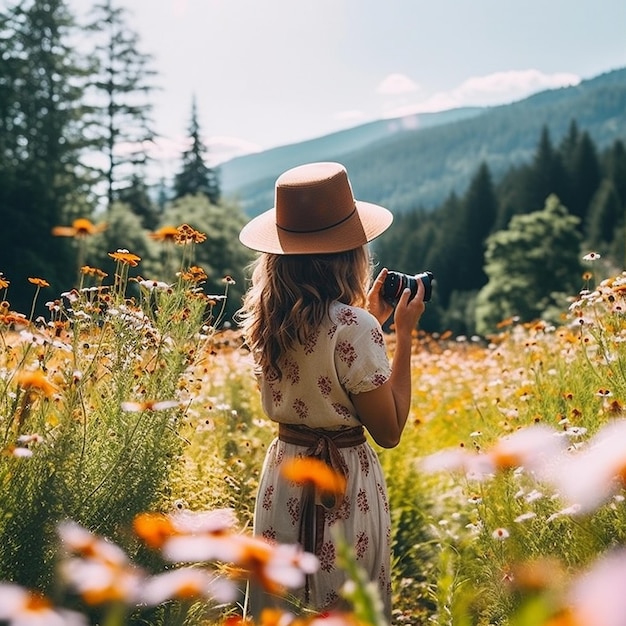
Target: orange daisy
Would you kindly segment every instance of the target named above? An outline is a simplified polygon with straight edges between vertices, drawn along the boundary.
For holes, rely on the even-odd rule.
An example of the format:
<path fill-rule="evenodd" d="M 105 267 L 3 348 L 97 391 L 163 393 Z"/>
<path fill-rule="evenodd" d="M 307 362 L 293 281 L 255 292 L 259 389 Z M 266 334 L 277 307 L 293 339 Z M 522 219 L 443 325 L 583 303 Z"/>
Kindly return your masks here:
<path fill-rule="evenodd" d="M 75 237 L 80 238 L 96 234 L 105 230 L 107 226 L 105 223 L 97 225 L 93 224 L 89 219 L 84 218 L 80 218 L 73 221 L 72 226 L 57 226 L 52 229 L 52 234 L 56 236 Z"/>

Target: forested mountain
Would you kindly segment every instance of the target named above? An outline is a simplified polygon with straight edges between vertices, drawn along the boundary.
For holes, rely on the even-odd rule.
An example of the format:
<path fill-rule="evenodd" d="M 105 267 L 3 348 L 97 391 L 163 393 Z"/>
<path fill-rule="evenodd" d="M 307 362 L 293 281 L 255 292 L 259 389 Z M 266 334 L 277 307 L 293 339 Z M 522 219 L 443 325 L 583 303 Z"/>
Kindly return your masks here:
<path fill-rule="evenodd" d="M 273 205 L 273 182 L 283 170 L 307 161 L 320 160 L 338 160 L 347 165 L 357 197 L 388 206 L 395 214 L 422 207 L 430 209 L 439 204 L 452 192 L 463 193 L 480 163 L 486 163 L 496 181 L 510 168 L 530 161 L 542 128 L 546 126 L 555 142 L 565 135 L 572 120 L 588 133 L 600 150 L 616 139 L 626 137 L 626 67 L 582 82 L 576 86 L 545 91 L 515 103 L 496 107 L 449 112 L 450 118 L 432 118 L 412 131 L 401 126 L 403 120 L 396 120 L 396 127 L 404 130 L 389 134 L 379 122 L 317 139 L 239 158 L 221 165 L 223 191 L 238 198 L 246 214 L 253 216 Z"/>
<path fill-rule="evenodd" d="M 420 113 L 400 118 L 379 120 L 302 142 L 273 148 L 259 153 L 246 155 L 235 158 L 222 166 L 221 186 L 224 192 L 228 194 L 261 180 L 271 178 L 296 164 L 306 161 L 317 161 L 328 160 L 328 155 L 335 155 L 335 160 L 341 155 L 360 150 L 375 142 L 400 135 L 415 129 L 425 129 L 473 117 L 482 113 L 484 109 L 479 107 L 468 107 L 433 113 Z"/>

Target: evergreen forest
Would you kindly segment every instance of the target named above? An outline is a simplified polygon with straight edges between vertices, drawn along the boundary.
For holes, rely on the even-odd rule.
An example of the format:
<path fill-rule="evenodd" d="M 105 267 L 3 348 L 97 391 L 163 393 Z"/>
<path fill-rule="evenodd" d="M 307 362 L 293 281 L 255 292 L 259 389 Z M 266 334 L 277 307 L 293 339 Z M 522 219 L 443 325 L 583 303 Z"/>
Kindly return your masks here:
<path fill-rule="evenodd" d="M 0 232 L 0 277 L 10 285 L 5 297 L 13 310 L 40 313 L 50 300 L 80 284 L 82 269 L 97 264 L 99 271 L 113 276 L 115 264 L 107 255 L 121 248 L 142 258 L 142 271 L 160 280 L 171 280 L 171 266 L 158 238 L 169 228 L 187 223 L 208 237 L 192 259 L 207 276 L 201 288 L 208 294 L 222 294 L 225 278 L 231 286 L 222 319 L 229 321 L 245 288 L 245 269 L 253 256 L 237 242 L 238 231 L 252 213 L 245 198 L 238 197 L 232 180 L 227 194 L 221 189 L 221 170 L 232 172 L 232 163 L 210 168 L 199 122 L 201 103 L 191 98 L 189 119 L 180 121 L 189 138 L 173 180 L 150 184 L 150 145 L 159 134 L 151 118 L 153 93 L 158 87 L 158 76 L 126 14 L 110 0 L 95 1 L 87 23 L 79 23 L 64 0 L 8 2 L 0 11 L 0 204 L 4 224 Z M 393 227 L 372 246 L 377 263 L 409 274 L 429 269 L 436 275 L 435 293 L 422 322 L 424 330 L 458 335 L 489 334 L 505 319 L 550 318 L 583 283 L 584 256 L 591 252 L 601 256 L 607 272 L 622 268 L 625 252 L 626 159 L 623 126 L 624 70 L 615 71 L 576 87 L 538 94 L 517 106 L 497 107 L 493 112 L 464 111 L 431 119 L 423 130 L 385 136 L 381 128 L 352 129 L 341 156 L 341 133 L 324 142 L 347 166 L 360 198 L 383 203 L 396 213 Z M 415 175 L 414 161 L 405 160 L 406 175 L 399 181 L 397 162 L 392 171 L 379 167 L 381 159 L 392 165 L 391 154 L 400 155 L 421 136 L 421 151 L 436 164 L 447 154 L 461 160 L 433 175 L 426 182 Z M 528 138 L 527 121 L 545 108 L 558 123 L 545 124 L 537 137 Z M 326 157 L 314 151 L 314 142 L 306 142 L 297 150 L 291 147 L 288 158 L 302 161 Z M 481 141 L 485 151 L 453 154 L 463 135 Z M 499 144 L 516 157 L 507 168 L 488 151 Z M 263 178 L 263 202 L 271 202 L 273 179 Z M 534 140 L 534 152 L 525 146 Z M 378 174 L 369 176 L 374 163 Z"/>
<path fill-rule="evenodd" d="M 151 56 L 142 51 L 138 35 L 129 24 L 129 14 L 110 0 L 95 1 L 85 23 L 79 23 L 64 0 L 24 0 L 7 2 L 0 10 L 0 203 L 4 226 L 0 230 L 0 277 L 9 284 L 5 298 L 17 312 L 41 313 L 56 297 L 81 284 L 81 270 L 96 264 L 98 271 L 113 278 L 116 263 L 109 255 L 120 248 L 142 258 L 142 271 L 162 280 L 172 280 L 170 257 L 160 243 L 168 228 L 187 223 L 208 237 L 192 260 L 207 275 L 202 288 L 208 294 L 223 294 L 225 277 L 231 286 L 229 302 L 237 303 L 243 284 L 243 271 L 251 255 L 237 243 L 237 235 L 246 218 L 236 204 L 221 199 L 219 171 L 206 165 L 206 147 L 202 144 L 197 109 L 202 105 L 192 98 L 189 120 L 181 120 L 181 129 L 187 129 L 188 147 L 183 153 L 174 180 L 149 184 L 150 148 L 158 134 L 151 117 L 153 92 L 159 87 Z"/>
<path fill-rule="evenodd" d="M 508 319 L 525 322 L 540 318 L 557 321 L 554 316 L 568 304 L 568 295 L 585 287 L 585 256 L 591 254 L 594 261 L 601 259 L 607 274 L 623 269 L 625 249 L 626 152 L 623 140 L 617 139 L 605 150 L 599 151 L 591 137 L 572 120 L 567 134 L 555 143 L 546 127 L 537 139 L 536 151 L 530 162 L 510 169 L 496 182 L 486 163 L 479 164 L 465 194 L 452 194 L 438 207 L 428 210 L 418 208 L 395 216 L 391 231 L 376 242 L 377 259 L 380 264 L 408 273 L 429 270 L 437 277 L 433 298 L 421 325 L 431 332 L 449 331 L 457 335 L 491 333 Z"/>

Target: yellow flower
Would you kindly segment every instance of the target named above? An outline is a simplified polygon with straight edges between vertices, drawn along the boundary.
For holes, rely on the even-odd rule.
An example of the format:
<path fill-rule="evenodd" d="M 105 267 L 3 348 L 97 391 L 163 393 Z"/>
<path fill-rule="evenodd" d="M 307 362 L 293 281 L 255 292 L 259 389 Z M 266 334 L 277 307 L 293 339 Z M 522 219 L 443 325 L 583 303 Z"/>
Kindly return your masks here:
<path fill-rule="evenodd" d="M 58 390 L 56 386 L 50 382 L 40 370 L 33 371 L 22 371 L 17 374 L 16 379 L 18 386 L 25 390 L 34 390 L 42 392 L 47 397 L 52 397 Z"/>
<path fill-rule="evenodd" d="M 125 249 L 119 249 L 115 252 L 108 253 L 108 256 L 121 263 L 128 265 L 132 267 L 136 267 L 141 258 Z"/>
<path fill-rule="evenodd" d="M 57 226 L 52 229 L 52 234 L 56 236 L 75 237 L 80 238 L 96 234 L 105 230 L 107 226 L 105 223 L 95 225 L 88 219 L 84 218 L 80 218 L 73 221 L 72 226 Z"/>
<path fill-rule="evenodd" d="M 164 242 L 173 241 L 177 241 L 179 233 L 178 228 L 171 226 L 164 226 L 154 232 L 149 233 L 149 237 L 156 241 Z"/>
<path fill-rule="evenodd" d="M 44 287 L 49 287 L 50 285 L 45 279 L 33 277 L 29 277 L 28 280 L 31 283 L 41 288 Z"/>

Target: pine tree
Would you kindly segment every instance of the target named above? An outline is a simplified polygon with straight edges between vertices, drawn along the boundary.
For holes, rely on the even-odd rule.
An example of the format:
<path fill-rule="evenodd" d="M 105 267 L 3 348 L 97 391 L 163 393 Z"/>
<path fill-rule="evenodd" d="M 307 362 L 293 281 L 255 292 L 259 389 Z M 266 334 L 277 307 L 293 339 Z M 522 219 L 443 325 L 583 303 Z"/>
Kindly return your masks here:
<path fill-rule="evenodd" d="M 207 166 L 205 160 L 206 149 L 202 141 L 195 97 L 192 102 L 191 119 L 189 129 L 190 147 L 182 154 L 182 168 L 175 178 L 174 187 L 174 199 L 178 199 L 188 195 L 194 195 L 201 194 L 206 196 L 212 204 L 218 204 L 221 194 L 217 171 Z"/>
<path fill-rule="evenodd" d="M 602 178 L 601 169 L 595 145 L 587 132 L 583 132 L 574 152 L 571 178 L 572 182 L 572 196 L 568 208 L 572 214 L 580 218 L 581 222 L 581 228 L 585 225 L 590 203 L 600 184 Z"/>
<path fill-rule="evenodd" d="M 91 138 L 93 149 L 103 149 L 107 162 L 101 169 L 101 174 L 105 181 L 108 208 L 117 199 L 119 190 L 128 187 L 133 175 L 139 176 L 149 159 L 146 149 L 155 137 L 151 116 L 152 106 L 150 95 L 155 88 L 149 80 L 157 74 L 150 67 L 152 57 L 139 51 L 139 36 L 126 24 L 127 10 L 114 6 L 112 0 L 104 0 L 93 7 L 92 21 L 87 28 L 94 35 L 95 45 L 93 52 L 94 71 L 89 91 L 93 131 Z"/>
<path fill-rule="evenodd" d="M 526 168 L 525 173 L 521 180 L 522 185 L 521 198 L 522 205 L 517 213 L 527 213 L 539 210 L 544 206 L 547 197 L 553 193 L 561 199 L 568 195 L 567 175 L 561 159 L 560 153 L 554 149 L 547 126 L 543 126 L 542 130 L 532 163 Z"/>
<path fill-rule="evenodd" d="M 0 269 L 10 281 L 9 300 L 15 309 L 28 312 L 34 291 L 26 278 L 39 276 L 51 284 L 50 295 L 72 286 L 77 271 L 68 242 L 51 236 L 53 226 L 66 223 L 82 184 L 75 173 L 79 170 L 80 142 L 79 132 L 82 68 L 69 42 L 75 30 L 75 24 L 62 0 L 39 1 L 23 0 L 3 12 L 0 17 L 0 145 L 2 157 L 0 161 L 0 207 L 4 223 L 0 231 Z"/>
<path fill-rule="evenodd" d="M 462 201 L 455 193 L 451 193 L 438 212 L 431 213 L 429 222 L 435 227 L 430 229 L 422 228 L 421 241 L 421 254 L 425 256 L 424 268 L 433 272 L 437 281 L 437 297 L 443 307 L 447 308 L 452 291 L 460 285 L 459 278 L 459 251 L 464 245 L 464 237 L 463 228 L 459 223 L 459 216 L 462 211 Z"/>
<path fill-rule="evenodd" d="M 486 276 L 483 270 L 485 240 L 490 233 L 494 225 L 498 211 L 498 205 L 494 190 L 490 171 L 486 164 L 482 163 L 470 184 L 462 203 L 461 211 L 456 220 L 456 224 L 453 228 L 459 231 L 455 248 L 453 253 L 458 265 L 457 270 L 457 282 L 461 290 L 468 291 L 479 289 L 486 283 Z"/>

